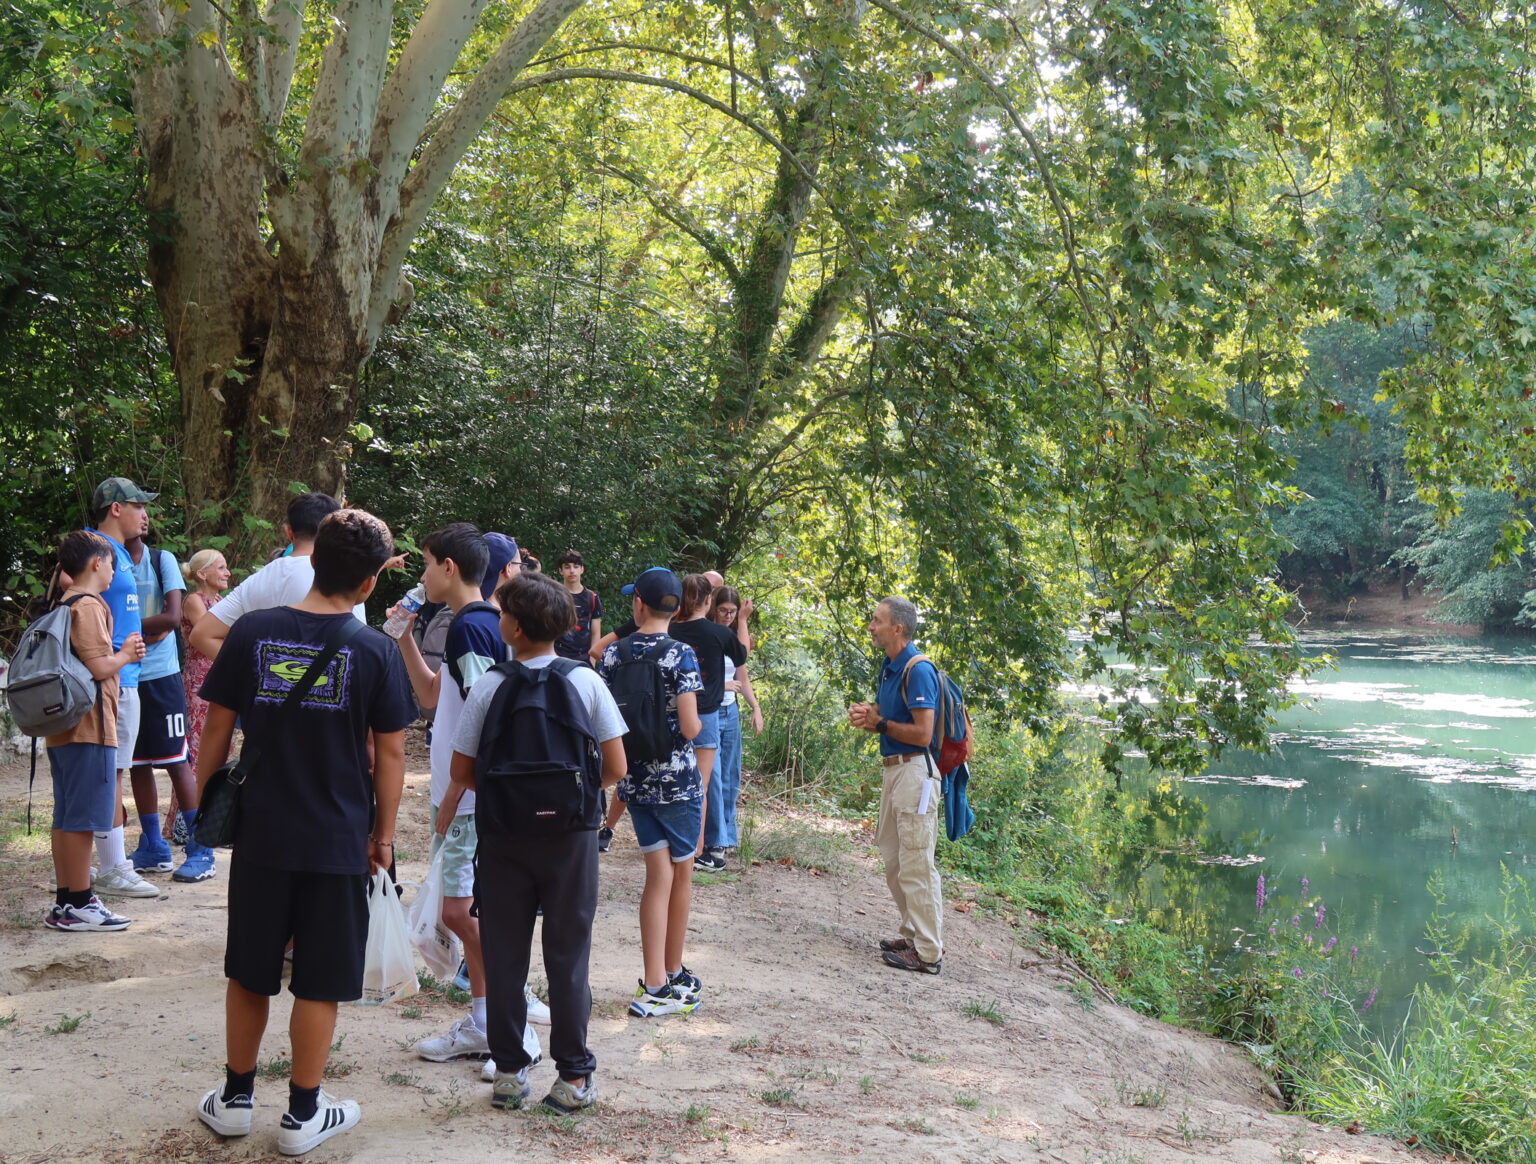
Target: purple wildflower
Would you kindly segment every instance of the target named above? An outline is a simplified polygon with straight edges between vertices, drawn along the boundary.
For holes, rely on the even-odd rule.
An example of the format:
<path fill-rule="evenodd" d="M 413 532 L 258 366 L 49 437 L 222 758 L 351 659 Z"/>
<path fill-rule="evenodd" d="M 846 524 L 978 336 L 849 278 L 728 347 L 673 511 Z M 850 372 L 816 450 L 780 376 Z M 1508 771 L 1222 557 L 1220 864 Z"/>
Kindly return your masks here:
<path fill-rule="evenodd" d="M 1378 993 L 1377 988 L 1373 987 L 1369 992 L 1364 1004 L 1360 1008 L 1358 1013 L 1362 1014 L 1371 1008 L 1375 1001 Z"/>
<path fill-rule="evenodd" d="M 1305 944 L 1310 945 L 1313 943 L 1312 935 L 1306 935 L 1304 940 Z"/>
<path fill-rule="evenodd" d="M 1268 933 L 1272 935 L 1276 933 L 1277 927 L 1276 923 L 1272 923 L 1268 928 Z"/>
<path fill-rule="evenodd" d="M 1299 928 L 1300 920 L 1299 915 L 1293 915 L 1289 923 L 1295 928 Z"/>
<path fill-rule="evenodd" d="M 1264 909 L 1266 901 L 1266 883 L 1263 874 L 1260 874 L 1257 880 L 1256 895 L 1256 911 L 1261 914 Z"/>
<path fill-rule="evenodd" d="M 1331 936 L 1323 948 L 1323 952 L 1326 953 L 1331 952 L 1333 948 L 1337 945 L 1339 939 L 1335 936 Z"/>
<path fill-rule="evenodd" d="M 1301 880 L 1300 884 L 1302 892 L 1305 893 L 1310 885 L 1310 880 L 1304 877 Z"/>
<path fill-rule="evenodd" d="M 1315 912 L 1315 921 L 1314 928 L 1321 928 L 1324 923 L 1326 915 L 1326 908 L 1324 904 L 1319 903 Z"/>
<path fill-rule="evenodd" d="M 1349 955 L 1351 963 L 1354 963 L 1358 957 L 1359 953 L 1359 946 L 1352 946 L 1349 951 Z"/>
<path fill-rule="evenodd" d="M 1297 968 L 1293 968 L 1292 973 L 1295 978 L 1299 979 L 1303 979 L 1303 971 L 1298 966 Z"/>

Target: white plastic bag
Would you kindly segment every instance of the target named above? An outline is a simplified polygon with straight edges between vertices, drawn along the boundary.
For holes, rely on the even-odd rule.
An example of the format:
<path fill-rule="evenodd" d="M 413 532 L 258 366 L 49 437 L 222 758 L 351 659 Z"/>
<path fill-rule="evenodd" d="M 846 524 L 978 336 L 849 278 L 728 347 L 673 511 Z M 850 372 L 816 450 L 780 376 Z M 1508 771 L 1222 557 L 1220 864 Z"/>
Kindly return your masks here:
<path fill-rule="evenodd" d="M 440 980 L 450 981 L 457 972 L 462 959 L 462 944 L 458 936 L 448 929 L 442 920 L 444 847 L 439 845 L 431 860 L 427 874 L 411 906 L 407 925 L 410 943 L 420 955 L 427 970 Z"/>
<path fill-rule="evenodd" d="M 395 888 L 386 871 L 382 869 L 374 875 L 370 889 L 369 924 L 361 1005 L 376 1005 L 411 996 L 420 990 L 411 945 L 407 935 L 404 911 Z"/>
<path fill-rule="evenodd" d="M 542 1056 L 542 1048 L 538 1034 L 532 1023 L 526 1023 L 523 1035 L 523 1048 L 533 1062 L 538 1062 Z"/>

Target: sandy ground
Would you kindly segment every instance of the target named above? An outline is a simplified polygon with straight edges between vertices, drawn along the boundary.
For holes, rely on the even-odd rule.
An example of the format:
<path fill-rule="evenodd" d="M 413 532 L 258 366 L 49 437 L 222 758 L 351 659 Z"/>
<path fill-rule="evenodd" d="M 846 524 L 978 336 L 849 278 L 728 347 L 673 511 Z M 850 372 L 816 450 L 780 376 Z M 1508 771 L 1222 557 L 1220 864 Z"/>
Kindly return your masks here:
<path fill-rule="evenodd" d="M 1071 991 L 1072 976 L 1028 945 L 1028 934 L 971 906 L 961 885 L 948 917 L 944 975 L 916 976 L 881 966 L 873 943 L 896 925 L 868 831 L 802 817 L 795 827 L 847 831 L 853 850 L 832 873 L 770 863 L 698 881 L 687 962 L 706 982 L 705 1004 L 693 1016 L 646 1021 L 625 1014 L 639 969 L 636 907 L 643 866 L 626 823 L 604 865 L 592 974 L 596 1003 L 591 1029 L 603 1102 L 572 1120 L 534 1110 L 494 1112 L 475 1063 L 429 1064 L 412 1055 L 412 1043 L 459 1018 L 460 1008 L 429 994 L 379 1008 L 343 1007 L 328 1089 L 362 1103 L 361 1126 L 310 1153 L 313 1160 L 469 1162 L 492 1158 L 599 1161 L 818 1161 L 914 1152 L 929 1160 L 1155 1164 L 1178 1161 L 1403 1163 L 1426 1158 L 1381 1140 L 1318 1127 L 1277 1111 L 1263 1077 L 1240 1050 Z M 275 1129 L 287 1097 L 283 1073 L 258 1081 L 255 1131 L 225 1143 L 195 1120 L 194 1102 L 221 1077 L 225 880 L 179 886 L 163 875 L 160 899 L 117 903 L 136 923 L 119 934 L 58 934 L 38 924 L 52 894 L 44 834 L 0 849 L 0 1162 L 65 1161 L 166 1162 L 276 1160 Z M 400 836 L 403 877 L 424 872 L 426 776 L 411 775 Z M 287 1056 L 288 995 L 275 1002 L 262 1062 Z M 13 821 L 25 797 L 25 771 L 0 771 L 0 805 Z M 548 1061 L 533 1069 L 534 1099 L 554 1078 Z M 39 781 L 38 819 L 48 820 L 46 781 Z M 763 829 L 784 828 L 783 814 L 765 815 Z"/>
<path fill-rule="evenodd" d="M 1316 630 L 1341 629 L 1345 627 L 1379 629 L 1410 629 L 1432 635 L 1467 637 L 1480 635 L 1483 628 L 1474 624 L 1460 624 L 1437 621 L 1432 617 L 1441 599 L 1441 594 L 1425 594 L 1418 585 L 1410 586 L 1409 597 L 1403 599 L 1400 585 L 1394 580 L 1373 582 L 1366 592 L 1343 599 L 1333 599 L 1315 588 L 1303 587 L 1297 591 L 1298 605 L 1293 622 L 1301 628 Z"/>

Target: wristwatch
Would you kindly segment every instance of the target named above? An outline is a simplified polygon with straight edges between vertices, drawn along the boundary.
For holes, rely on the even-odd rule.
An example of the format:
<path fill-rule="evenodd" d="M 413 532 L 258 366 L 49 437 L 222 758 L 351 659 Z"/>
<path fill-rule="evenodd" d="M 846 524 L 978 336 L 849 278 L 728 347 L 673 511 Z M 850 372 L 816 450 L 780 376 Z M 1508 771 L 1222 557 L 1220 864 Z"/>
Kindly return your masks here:
<path fill-rule="evenodd" d="M 885 734 L 888 723 L 888 718 L 882 717 L 877 720 L 876 729 L 877 734 Z"/>

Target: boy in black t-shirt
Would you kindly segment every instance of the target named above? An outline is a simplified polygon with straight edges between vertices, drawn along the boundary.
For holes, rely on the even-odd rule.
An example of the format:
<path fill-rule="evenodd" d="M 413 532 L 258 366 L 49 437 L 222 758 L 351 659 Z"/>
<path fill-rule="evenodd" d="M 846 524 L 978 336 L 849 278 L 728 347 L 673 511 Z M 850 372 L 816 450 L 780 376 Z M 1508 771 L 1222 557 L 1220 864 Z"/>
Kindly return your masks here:
<path fill-rule="evenodd" d="M 583 580 L 584 560 L 579 551 L 572 549 L 562 554 L 558 561 L 560 576 L 565 589 L 571 596 L 575 611 L 575 624 L 555 642 L 555 652 L 561 657 L 591 664 L 588 653 L 594 640 L 602 637 L 601 626 L 603 614 L 602 604 L 596 592 L 586 587 Z"/>
<path fill-rule="evenodd" d="M 262 758 L 243 786 L 240 819 L 231 860 L 226 955 L 226 1082 L 202 1097 L 198 1117 L 221 1136 L 248 1134 L 251 1128 L 255 1069 L 271 997 L 280 990 L 285 945 L 293 938 L 291 1043 L 293 1060 L 289 1106 L 279 1125 L 278 1148 L 285 1155 L 298 1155 L 359 1122 L 358 1104 L 320 1091 L 340 1002 L 360 998 L 368 924 L 368 873 L 389 866 L 404 772 L 404 731 L 416 712 L 396 644 L 377 630 L 361 627 L 335 655 L 295 708 L 282 705 L 336 629 L 373 590 L 378 571 L 394 550 L 387 525 L 361 510 L 339 510 L 320 523 L 313 550 L 314 586 L 299 604 L 249 613 L 232 627 L 199 693 L 209 704 L 198 764 L 199 794 L 226 754 L 238 715 L 249 741 L 260 741 Z M 368 732 L 374 732 L 375 761 L 370 774 L 367 748 Z"/>

